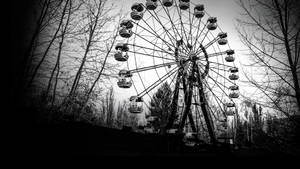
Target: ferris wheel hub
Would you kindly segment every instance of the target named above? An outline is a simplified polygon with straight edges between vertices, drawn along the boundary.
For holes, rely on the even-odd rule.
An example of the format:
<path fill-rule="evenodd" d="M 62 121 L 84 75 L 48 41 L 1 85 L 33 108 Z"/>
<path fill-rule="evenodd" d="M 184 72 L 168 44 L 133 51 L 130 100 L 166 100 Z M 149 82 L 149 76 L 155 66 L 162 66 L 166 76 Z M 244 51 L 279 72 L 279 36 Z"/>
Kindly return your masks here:
<path fill-rule="evenodd" d="M 193 51 L 192 50 L 189 54 L 189 57 L 191 61 L 195 61 L 200 57 L 197 57 L 197 54 Z"/>

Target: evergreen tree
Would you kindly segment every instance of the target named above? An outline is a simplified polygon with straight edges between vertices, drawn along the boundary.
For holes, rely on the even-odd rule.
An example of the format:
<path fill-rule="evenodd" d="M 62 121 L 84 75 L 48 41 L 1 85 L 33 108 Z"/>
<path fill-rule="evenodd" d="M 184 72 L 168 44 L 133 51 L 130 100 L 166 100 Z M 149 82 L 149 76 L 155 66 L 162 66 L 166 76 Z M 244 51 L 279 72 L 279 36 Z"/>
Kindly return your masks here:
<path fill-rule="evenodd" d="M 150 115 L 156 117 L 154 121 L 150 122 L 154 129 L 155 130 L 162 129 L 167 122 L 168 117 L 169 113 L 169 108 L 171 104 L 172 98 L 172 91 L 168 83 L 164 83 L 157 91 L 153 96 L 151 99 L 150 104 Z"/>

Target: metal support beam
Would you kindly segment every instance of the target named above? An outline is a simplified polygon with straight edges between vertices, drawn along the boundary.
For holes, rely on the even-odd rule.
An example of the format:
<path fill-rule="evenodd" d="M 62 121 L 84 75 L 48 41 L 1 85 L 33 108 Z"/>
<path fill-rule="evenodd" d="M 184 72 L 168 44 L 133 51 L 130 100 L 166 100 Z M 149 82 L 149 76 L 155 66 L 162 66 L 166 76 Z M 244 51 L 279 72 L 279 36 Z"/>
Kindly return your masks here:
<path fill-rule="evenodd" d="M 165 130 L 170 129 L 171 129 L 174 123 L 176 116 L 178 103 L 179 89 L 181 74 L 181 70 L 179 70 L 175 85 L 175 87 L 172 101 L 171 106 L 170 112 L 170 116 L 169 116 L 167 125 L 165 126 Z"/>
<path fill-rule="evenodd" d="M 192 113 L 190 110 L 188 113 L 188 118 L 193 132 L 196 132 L 196 128 L 193 118 Z M 183 79 L 183 87 L 184 91 L 187 91 L 187 88 L 185 79 Z M 189 85 L 193 86 L 193 82 L 192 81 L 188 81 L 190 82 Z M 193 67 L 194 66 L 197 64 L 193 63 Z M 193 92 L 193 87 L 191 89 Z M 194 93 L 190 94 L 193 95 L 193 94 Z M 186 98 L 185 99 L 186 101 Z"/>
<path fill-rule="evenodd" d="M 199 91 L 200 103 L 201 107 L 204 117 L 206 123 L 210 138 L 211 138 L 211 142 L 214 144 L 216 144 L 216 138 L 214 130 L 214 128 L 211 115 L 210 114 L 207 110 L 206 105 L 206 99 L 204 93 L 202 80 L 200 74 L 200 73 L 197 66 L 194 68 L 196 69 L 195 71 L 197 74 L 197 79 L 199 86 Z"/>
<path fill-rule="evenodd" d="M 185 107 L 182 119 L 179 125 L 179 132 L 182 132 L 183 128 L 185 124 L 186 120 L 187 117 L 190 112 L 191 105 L 193 93 L 193 86 L 192 81 L 189 81 L 189 82 L 188 86 L 183 85 L 185 89 L 184 91 L 185 95 Z M 194 71 L 192 71 L 190 76 L 194 76 Z M 195 65 L 195 63 L 193 63 L 193 68 Z M 183 84 L 185 84 L 184 82 L 183 80 Z M 184 77 L 183 78 L 184 80 Z"/>

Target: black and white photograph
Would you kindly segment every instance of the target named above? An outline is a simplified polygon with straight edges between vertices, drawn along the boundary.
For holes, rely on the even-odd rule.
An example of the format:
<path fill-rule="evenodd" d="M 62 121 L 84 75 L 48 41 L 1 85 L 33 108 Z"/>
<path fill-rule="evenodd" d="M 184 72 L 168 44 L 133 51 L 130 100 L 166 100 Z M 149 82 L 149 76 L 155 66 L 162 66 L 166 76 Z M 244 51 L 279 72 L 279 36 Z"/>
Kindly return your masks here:
<path fill-rule="evenodd" d="M 78 160 L 131 159 L 142 159 L 153 165 L 160 159 L 174 160 L 189 159 L 195 164 L 208 160 L 222 163 L 228 167 L 242 159 L 271 160 L 275 163 L 285 159 L 295 161 L 300 154 L 300 2 L 296 0 L 30 0 L 12 3 L 8 15 L 10 19 L 10 49 L 8 53 L 11 62 L 7 69 L 10 73 L 9 78 L 9 110 L 5 113 L 16 114 L 20 120 L 7 120 L 20 134 L 11 132 L 16 138 L 12 146 L 15 150 L 10 157 L 15 158 L 31 157 L 30 161 Z"/>

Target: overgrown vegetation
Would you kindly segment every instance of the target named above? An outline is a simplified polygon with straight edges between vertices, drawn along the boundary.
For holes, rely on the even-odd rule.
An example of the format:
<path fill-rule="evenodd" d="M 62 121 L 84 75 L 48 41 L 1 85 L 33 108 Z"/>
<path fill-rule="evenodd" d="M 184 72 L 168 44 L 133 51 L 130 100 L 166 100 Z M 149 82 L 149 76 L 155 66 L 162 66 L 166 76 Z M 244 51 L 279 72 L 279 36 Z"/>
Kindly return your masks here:
<path fill-rule="evenodd" d="M 236 144 L 241 148 L 264 149 L 268 151 L 275 152 L 282 152 L 295 155 L 299 154 L 300 147 L 299 146 L 299 136 L 298 132 L 299 130 L 299 126 L 295 125 L 287 118 L 279 118 L 273 115 L 268 114 L 268 112 L 264 112 L 261 106 L 257 106 L 257 104 L 248 102 L 249 110 L 245 110 L 245 115 L 246 119 L 244 121 L 240 116 L 237 120 L 236 133 Z M 267 115 L 263 117 L 263 114 L 267 114 Z"/>

